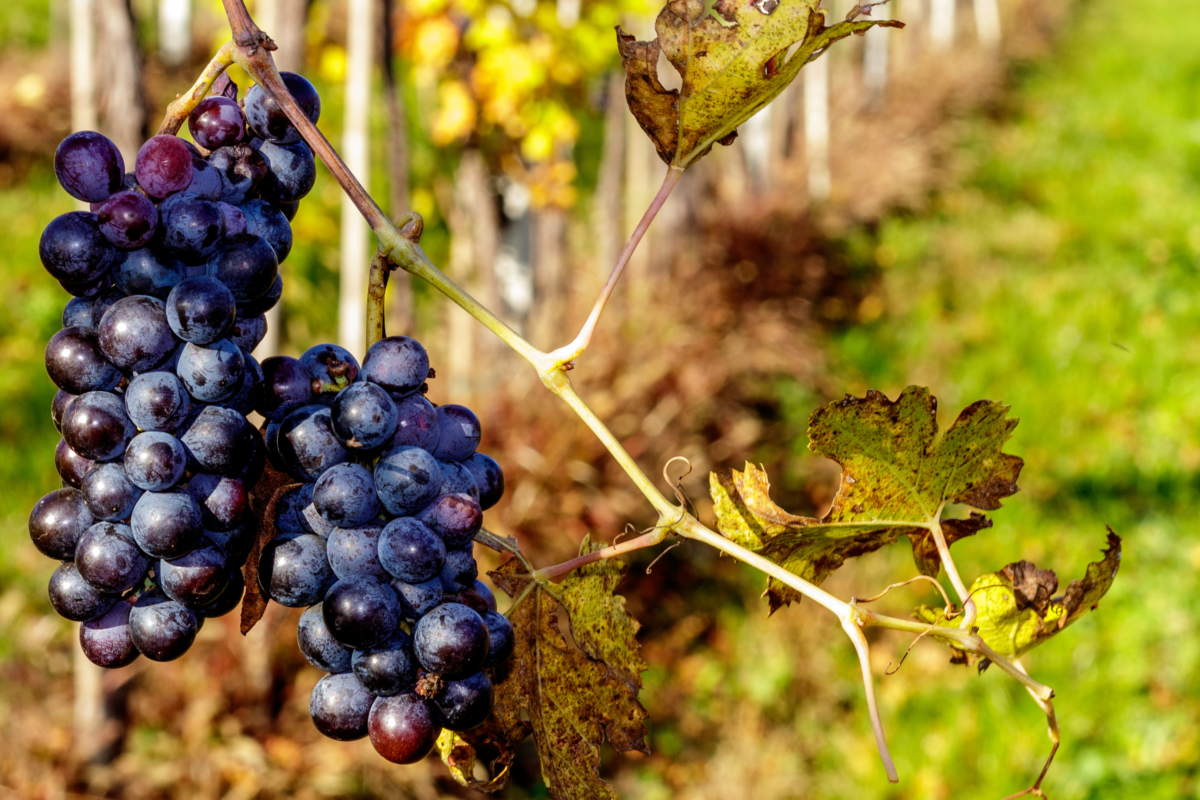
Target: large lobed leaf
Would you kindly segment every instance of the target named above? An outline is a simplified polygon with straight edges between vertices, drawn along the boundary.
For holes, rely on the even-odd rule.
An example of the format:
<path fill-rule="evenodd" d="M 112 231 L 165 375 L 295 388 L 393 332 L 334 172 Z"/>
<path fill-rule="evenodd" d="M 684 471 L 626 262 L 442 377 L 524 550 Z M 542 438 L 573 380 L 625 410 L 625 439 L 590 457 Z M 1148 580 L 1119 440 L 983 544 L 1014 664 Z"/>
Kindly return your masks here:
<path fill-rule="evenodd" d="M 684 168 L 710 151 L 714 142 L 730 143 L 738 127 L 767 105 L 791 83 L 803 65 L 822 54 L 831 43 L 874 26 L 904 27 L 901 22 L 849 20 L 825 27 L 826 11 L 816 7 L 819 0 L 672 0 L 661 11 L 655 24 L 657 39 L 642 43 L 618 28 L 618 46 L 627 75 L 626 94 L 630 109 L 653 142 L 664 163 Z M 683 79 L 681 89 L 667 90 L 658 79 L 657 62 L 661 51 Z"/>
<path fill-rule="evenodd" d="M 1008 406 L 992 401 L 979 401 L 966 408 L 942 436 L 938 435 L 936 399 L 924 387 L 908 387 L 895 402 L 872 390 L 863 398 L 847 397 L 812 413 L 809 426 L 810 450 L 839 462 L 843 468 L 841 483 L 829 512 L 821 519 L 790 515 L 771 501 L 766 473 L 748 463 L 744 472 L 709 476 L 720 533 L 741 545 L 768 557 L 811 583 L 820 584 L 847 559 L 873 552 L 907 535 L 912 543 L 916 562 L 922 573 L 936 577 L 941 564 L 930 528 L 939 524 L 949 544 L 991 526 L 991 520 L 976 512 L 964 519 L 940 519 L 947 504 L 961 504 L 985 511 L 1000 508 L 1000 500 L 1015 493 L 1023 460 L 1001 451 L 1018 421 L 1007 417 Z M 767 589 L 772 612 L 800 597 L 796 592 L 772 579 Z"/>

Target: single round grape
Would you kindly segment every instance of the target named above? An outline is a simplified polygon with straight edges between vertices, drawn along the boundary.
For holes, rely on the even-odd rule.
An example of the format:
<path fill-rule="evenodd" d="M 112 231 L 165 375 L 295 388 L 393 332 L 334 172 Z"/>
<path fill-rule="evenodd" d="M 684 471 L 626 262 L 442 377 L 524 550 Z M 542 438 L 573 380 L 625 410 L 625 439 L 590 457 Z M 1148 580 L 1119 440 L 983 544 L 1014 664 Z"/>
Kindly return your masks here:
<path fill-rule="evenodd" d="M 102 202 L 121 188 L 125 167 L 120 151 L 113 142 L 101 134 L 93 131 L 81 131 L 65 137 L 57 147 L 54 159 L 55 174 L 63 188 L 73 197 L 84 202 Z"/>
<path fill-rule="evenodd" d="M 140 374 L 131 381 L 124 394 L 125 407 L 130 420 L 142 431 L 175 431 L 186 419 L 192 408 L 191 400 L 185 388 L 173 372 L 153 371 Z"/>
<path fill-rule="evenodd" d="M 343 646 L 332 637 L 325 625 L 321 604 L 311 606 L 301 615 L 297 629 L 297 638 L 299 649 L 311 665 L 330 673 L 342 673 L 349 672 L 351 668 L 353 651 Z"/>
<path fill-rule="evenodd" d="M 267 322 L 264 315 L 246 317 L 238 317 L 229 336 L 229 340 L 247 353 L 252 352 L 265 337 L 267 329 Z"/>
<path fill-rule="evenodd" d="M 125 465 L 120 462 L 110 462 L 96 465 L 89 471 L 82 484 L 82 492 L 89 509 L 96 519 L 115 522 L 128 520 L 137 502 L 143 494 L 143 489 L 133 483 L 127 473 Z"/>
<path fill-rule="evenodd" d="M 432 750 L 441 732 L 426 701 L 412 692 L 388 697 L 376 698 L 371 708 L 368 723 L 368 731 L 372 745 L 379 754 L 390 762 L 401 764 L 415 763 L 425 758 Z"/>
<path fill-rule="evenodd" d="M 264 142 L 259 148 L 259 152 L 267 162 L 268 171 L 259 188 L 261 198 L 274 203 L 287 203 L 299 201 L 312 190 L 316 177 L 316 164 L 312 152 L 304 142 L 297 142 L 289 144 L 279 144 Z"/>
<path fill-rule="evenodd" d="M 159 560 L 155 567 L 156 578 L 160 587 L 168 597 L 190 607 L 203 606 L 217 599 L 229 583 L 229 573 L 225 552 L 213 544 L 204 544 L 184 555 L 174 559 Z"/>
<path fill-rule="evenodd" d="M 242 480 L 215 474 L 202 473 L 193 476 L 188 482 L 186 490 L 196 502 L 201 511 L 203 524 L 206 530 L 229 531 L 237 527 L 242 521 L 248 508 L 249 494 Z"/>
<path fill-rule="evenodd" d="M 447 729 L 457 732 L 465 731 L 478 726 L 488 719 L 494 704 L 493 687 L 490 678 L 483 671 L 459 680 L 448 681 L 441 693 L 432 701 L 438 713 L 440 723 Z"/>
<path fill-rule="evenodd" d="M 78 327 L 94 327 L 93 319 L 94 299 L 73 297 L 64 308 L 62 319 L 63 328 Z"/>
<path fill-rule="evenodd" d="M 212 201 L 221 201 L 224 193 L 224 184 L 220 171 L 201 158 L 193 156 L 192 163 L 192 178 L 187 188 L 180 194 L 193 196 Z"/>
<path fill-rule="evenodd" d="M 439 576 L 421 583 L 411 584 L 398 580 L 392 580 L 391 585 L 403 601 L 404 613 L 406 619 L 419 619 L 442 603 L 444 599 L 444 588 Z"/>
<path fill-rule="evenodd" d="M 176 370 L 177 375 L 194 400 L 207 403 L 217 403 L 232 397 L 240 388 L 245 369 L 245 360 L 241 350 L 227 339 L 221 339 L 206 345 L 186 343 L 181 350 Z"/>
<path fill-rule="evenodd" d="M 98 329 L 103 317 L 112 306 L 117 302 L 126 296 L 118 289 L 113 288 L 105 291 L 96 297 L 93 312 L 94 327 Z"/>
<path fill-rule="evenodd" d="M 442 482 L 439 488 L 439 494 L 467 494 L 478 501 L 480 497 L 479 489 L 470 470 L 462 463 L 442 459 L 438 459 L 442 475 Z"/>
<path fill-rule="evenodd" d="M 80 488 L 87 474 L 96 463 L 92 460 L 84 458 L 70 448 L 64 440 L 60 440 L 55 451 L 55 465 L 57 471 L 64 482 L 75 488 Z"/>
<path fill-rule="evenodd" d="M 246 200 L 240 207 L 246 219 L 246 232 L 266 240 L 275 252 L 278 263 L 282 264 L 291 252 L 293 241 L 293 234 L 287 217 L 279 208 L 261 199 Z"/>
<path fill-rule="evenodd" d="M 309 405 L 291 412 L 283 421 L 278 436 L 279 454 L 288 472 L 301 481 L 315 481 L 327 469 L 349 460 L 350 455 L 341 445 L 332 428 L 330 409 L 319 405 Z"/>
<path fill-rule="evenodd" d="M 161 204 L 159 209 L 163 245 L 187 264 L 203 263 L 220 245 L 224 232 L 224 216 L 215 202 L 194 195 L 179 195 Z"/>
<path fill-rule="evenodd" d="M 504 494 L 505 486 L 503 471 L 497 462 L 489 456 L 477 452 L 462 463 L 471 473 L 479 494 L 478 498 L 482 510 L 486 510 L 494 506 Z"/>
<path fill-rule="evenodd" d="M 100 338 L 97 330 L 90 327 L 68 327 L 56 332 L 47 344 L 45 356 L 46 369 L 52 381 L 61 389 L 74 395 L 97 391 L 105 391 L 116 387 L 122 379 L 121 372 L 106 359 L 100 348 Z"/>
<path fill-rule="evenodd" d="M 221 201 L 218 204 L 224 220 L 225 233 L 227 237 L 234 237 L 247 234 L 247 221 L 245 216 L 240 207 Z"/>
<path fill-rule="evenodd" d="M 508 619 L 493 608 L 485 612 L 482 616 L 488 631 L 489 641 L 489 651 L 484 666 L 490 668 L 498 666 L 506 662 L 511 655 L 515 644 L 515 638 L 512 626 Z"/>
<path fill-rule="evenodd" d="M 300 363 L 297 359 L 287 356 L 273 356 L 264 360 L 261 365 L 264 373 L 264 391 L 261 401 L 255 410 L 268 420 L 281 421 L 291 412 L 312 402 L 312 376 Z"/>
<path fill-rule="evenodd" d="M 186 277 L 187 269 L 183 262 L 154 247 L 144 247 L 139 249 L 121 253 L 113 267 L 113 280 L 118 289 L 126 295 L 146 295 L 166 300 L 172 289 Z"/>
<path fill-rule="evenodd" d="M 334 429 L 346 450 L 374 450 L 388 444 L 395 434 L 398 419 L 396 407 L 390 396 L 381 387 L 365 382 L 360 382 L 351 385 L 337 394 L 331 407 L 331 412 Z"/>
<path fill-rule="evenodd" d="M 393 398 L 397 408 L 397 428 L 391 443 L 392 447 L 412 446 L 421 448 L 432 453 L 436 449 L 440 436 L 440 426 L 435 407 L 421 394 L 413 393 L 398 399 Z"/>
<path fill-rule="evenodd" d="M 143 247 L 151 241 L 158 230 L 159 224 L 158 210 L 152 201 L 140 193 L 132 191 L 122 191 L 115 194 L 100 205 L 96 212 L 101 232 L 110 243 L 123 250 L 131 250 Z"/>
<path fill-rule="evenodd" d="M 340 741 L 348 741 L 360 739 L 367 735 L 368 719 L 374 698 L 353 673 L 327 674 L 314 687 L 310 700 L 310 715 L 317 729 L 325 736 Z"/>
<path fill-rule="evenodd" d="M 140 148 L 136 158 L 134 171 L 139 185 L 152 197 L 161 199 L 187 188 L 192 178 L 192 154 L 182 140 L 172 135 L 158 135 L 147 140 Z"/>
<path fill-rule="evenodd" d="M 464 588 L 455 585 L 454 590 L 446 589 L 443 602 L 448 603 L 459 603 L 472 609 L 482 616 L 490 610 L 486 600 L 476 590 L 473 586 Z M 439 581 L 445 585 L 445 581 L 439 577 Z"/>
<path fill-rule="evenodd" d="M 427 525 L 445 541 L 448 549 L 457 549 L 466 546 L 480 529 L 482 522 L 482 512 L 478 502 L 468 495 L 460 494 L 440 496 L 416 516 Z"/>
<path fill-rule="evenodd" d="M 414 688 L 417 677 L 417 663 L 412 651 L 411 637 L 398 630 L 393 636 L 370 648 L 354 651 L 351 664 L 353 671 L 365 688 L 373 694 L 379 696 L 391 696 Z"/>
<path fill-rule="evenodd" d="M 107 270 L 102 276 L 90 281 L 77 281 L 69 279 L 59 279 L 60 286 L 69 294 L 76 298 L 95 299 L 108 290 L 111 279 L 111 274 Z M 113 251 L 118 253 L 121 251 Z"/>
<path fill-rule="evenodd" d="M 154 558 L 176 558 L 189 552 L 200 542 L 203 530 L 200 511 L 194 500 L 186 493 L 178 490 L 166 492 L 147 492 L 138 500 L 131 517 L 131 526 L 138 545 L 145 553 Z"/>
<path fill-rule="evenodd" d="M 124 403 L 119 396 L 107 392 L 91 391 L 78 396 L 71 404 L 63 420 L 62 431 L 63 437 L 71 448 L 84 457 L 98 461 L 107 461 L 120 457 L 137 431 L 125 412 Z"/>
<path fill-rule="evenodd" d="M 478 613 L 464 605 L 455 603 L 444 603 L 420 618 L 413 631 L 414 654 L 423 668 L 450 680 L 462 679 L 480 670 L 488 656 L 488 629 Z"/>
<path fill-rule="evenodd" d="M 477 416 L 469 409 L 461 405 L 450 404 L 440 406 L 436 409 L 441 430 L 438 447 L 433 454 L 439 458 L 462 462 L 470 458 L 475 452 L 481 436 L 481 428 Z"/>
<path fill-rule="evenodd" d="M 236 315 L 236 302 L 232 294 L 224 284 L 208 276 L 194 276 L 180 281 L 170 292 L 166 302 L 167 321 L 175 335 L 186 342 L 204 345 L 209 344 L 225 337 L 232 331 Z"/>
<path fill-rule="evenodd" d="M 339 579 L 355 575 L 371 575 L 387 581 L 388 575 L 380 564 L 378 554 L 378 544 L 382 529 L 379 525 L 368 524 L 350 528 L 335 528 L 327 539 L 327 552 L 330 565 L 334 573 Z"/>
<path fill-rule="evenodd" d="M 150 491 L 164 491 L 181 482 L 187 469 L 188 453 L 181 442 L 169 433 L 149 431 L 137 434 L 127 448 L 124 459 L 125 471 L 130 481 L 140 489 Z"/>
<path fill-rule="evenodd" d="M 399 516 L 407 516 L 415 513 L 429 504 L 437 497 L 442 480 L 440 467 L 436 459 L 425 450 L 414 447 L 400 447 L 388 451 L 377 464 L 374 471 L 376 490 L 381 502 L 389 513 Z"/>
<path fill-rule="evenodd" d="M 233 572 L 238 572 L 246 562 L 256 540 L 257 528 L 249 519 L 241 524 L 224 531 L 214 530 L 206 528 L 203 535 L 206 540 L 216 546 L 225 554 L 226 562 Z"/>
<path fill-rule="evenodd" d="M 195 612 L 181 603 L 170 599 L 160 590 L 153 590 L 142 595 L 134 605 L 130 613 L 129 624 L 133 645 L 144 655 L 153 661 L 164 662 L 179 658 L 191 647 L 199 628 L 200 621 Z"/>
<path fill-rule="evenodd" d="M 490 588 L 480 580 L 476 579 L 473 584 L 474 591 L 483 599 L 488 610 L 493 611 L 497 611 L 497 602 L 494 594 Z"/>
<path fill-rule="evenodd" d="M 97 521 L 89 509 L 81 492 L 72 488 L 63 488 L 51 491 L 37 502 L 30 514 L 28 528 L 32 541 L 40 552 L 51 558 L 66 561 L 73 560 L 78 539 Z"/>
<path fill-rule="evenodd" d="M 357 575 L 339 580 L 330 587 L 323 604 L 324 621 L 331 635 L 343 645 L 357 649 L 369 648 L 393 634 L 401 620 L 401 604 L 395 592 L 388 584 L 373 576 Z"/>
<path fill-rule="evenodd" d="M 133 296 L 121 299 L 106 311 L 98 327 L 100 349 L 110 363 L 125 372 L 144 372 L 161 365 L 172 355 L 178 344 L 167 321 L 165 306 L 162 300 L 148 296 Z"/>
<path fill-rule="evenodd" d="M 248 92 L 245 98 L 245 113 L 250 127 L 264 140 L 282 143 L 300 142 L 300 133 L 290 122 L 276 101 L 256 84 Z M 314 123 L 318 121 L 321 109 L 320 98 L 312 84 L 302 76 L 291 72 L 279 72 L 284 84 L 306 117 Z"/>
<path fill-rule="evenodd" d="M 225 239 L 222 247 L 209 258 L 206 269 L 207 276 L 223 282 L 238 302 L 246 302 L 259 298 L 269 291 L 278 276 L 278 264 L 275 252 L 265 240 L 250 234 L 243 234 Z"/>
<path fill-rule="evenodd" d="M 261 439 L 248 423 L 247 428 L 250 434 L 249 439 L 251 446 L 251 453 L 246 463 L 230 473 L 230 477 L 235 477 L 249 485 L 255 484 L 263 473 L 266 461 L 265 456 L 265 447 Z"/>
<path fill-rule="evenodd" d="M 193 462 L 203 471 L 220 475 L 232 475 L 249 460 L 252 454 L 256 433 L 241 414 L 232 409 L 221 406 L 207 406 L 186 425 L 180 436 L 180 440 Z"/>
<path fill-rule="evenodd" d="M 310 500 L 304 499 L 303 487 L 294 487 L 284 493 L 276 504 L 276 528 L 282 533 L 302 533 L 306 531 L 301 522 L 301 513 L 303 508 Z M 311 488 L 312 484 L 305 484 L 304 486 Z"/>
<path fill-rule="evenodd" d="M 440 574 L 443 584 L 449 592 L 458 592 L 473 587 L 474 582 L 478 575 L 478 566 L 474 558 L 473 553 L 468 550 L 452 550 L 447 553 L 444 566 Z"/>
<path fill-rule="evenodd" d="M 339 527 L 351 527 L 364 524 L 376 518 L 380 512 L 380 508 L 371 471 L 360 464 L 344 463 L 333 466 L 319 477 L 313 488 L 313 502 L 321 516 L 332 525 Z"/>
<path fill-rule="evenodd" d="M 355 357 L 346 349 L 334 344 L 321 344 L 310 348 L 301 355 L 300 362 L 312 377 L 312 391 L 317 394 L 337 392 L 358 380 L 360 372 L 359 364 Z"/>
<path fill-rule="evenodd" d="M 62 429 L 62 422 L 70 405 L 75 399 L 76 395 L 67 392 L 60 389 L 56 392 L 52 401 L 51 410 L 52 421 L 56 429 L 61 433 Z"/>
<path fill-rule="evenodd" d="M 99 522 L 88 529 L 80 539 L 77 546 L 75 564 L 82 578 L 99 592 L 111 594 L 122 594 L 139 585 L 145 577 L 149 568 L 149 561 L 136 545 L 130 526 L 111 522 Z"/>
<path fill-rule="evenodd" d="M 415 391 L 428 379 L 429 367 L 428 355 L 423 346 L 416 340 L 405 336 L 392 336 L 380 340 L 369 348 L 363 363 L 363 379 L 383 387 L 387 392 L 405 394 Z"/>
<path fill-rule="evenodd" d="M 138 658 L 140 654 L 134 645 L 129 624 L 132 605 L 126 602 L 118 602 L 107 612 L 98 618 L 83 622 L 80 626 L 79 639 L 81 650 L 90 661 L 98 666 L 110 669 L 114 669 L 129 665 Z"/>
<path fill-rule="evenodd" d="M 263 315 L 277 305 L 282 298 L 283 290 L 283 284 L 282 275 L 278 275 L 268 292 L 261 297 L 238 305 L 238 318 L 245 319 Z"/>
<path fill-rule="evenodd" d="M 214 618 L 223 616 L 231 612 L 239 606 L 245 591 L 245 580 L 239 568 L 232 568 L 229 572 L 226 585 L 216 598 L 205 604 L 196 606 L 192 609 L 199 618 Z"/>
<path fill-rule="evenodd" d="M 120 599 L 114 595 L 103 593 L 84 580 L 74 562 L 63 562 L 56 569 L 51 577 L 48 588 L 48 594 L 52 606 L 61 617 L 73 621 L 82 621 L 94 619 L 103 615 Z"/>
<path fill-rule="evenodd" d="M 240 205 L 255 195 L 268 170 L 267 162 L 261 154 L 246 143 L 218 148 L 208 157 L 208 163 L 221 174 L 222 186 L 221 201 L 234 205 Z"/>
<path fill-rule="evenodd" d="M 245 364 L 245 369 L 242 380 L 237 392 L 225 401 L 225 405 L 235 410 L 240 414 L 247 415 L 252 412 L 255 406 L 259 404 L 263 391 L 263 373 L 260 365 L 256 358 L 243 350 L 243 357 Z"/>
<path fill-rule="evenodd" d="M 209 96 L 199 102 L 188 118 L 188 129 L 197 144 L 209 150 L 241 142 L 245 136 L 245 116 L 238 104 L 234 101 L 221 96 Z"/>
<path fill-rule="evenodd" d="M 383 528 L 378 545 L 378 556 L 380 564 L 388 574 L 406 583 L 417 584 L 438 578 L 443 568 L 447 553 L 443 540 L 425 525 L 413 518 L 401 517 L 391 521 Z"/>
<path fill-rule="evenodd" d="M 259 582 L 264 592 L 273 600 L 283 606 L 296 608 L 308 606 L 321 601 L 336 579 L 327 561 L 325 540 L 311 534 L 289 534 L 274 538 L 263 548 L 259 564 Z"/>

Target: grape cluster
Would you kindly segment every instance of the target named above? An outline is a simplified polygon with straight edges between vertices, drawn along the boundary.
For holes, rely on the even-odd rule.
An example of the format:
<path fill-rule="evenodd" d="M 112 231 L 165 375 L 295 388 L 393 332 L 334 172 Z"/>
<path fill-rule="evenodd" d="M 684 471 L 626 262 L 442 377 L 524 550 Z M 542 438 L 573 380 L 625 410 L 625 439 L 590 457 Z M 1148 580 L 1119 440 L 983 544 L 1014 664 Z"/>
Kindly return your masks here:
<path fill-rule="evenodd" d="M 276 537 L 262 549 L 258 575 L 263 592 L 285 607 L 307 607 L 298 624 L 298 646 L 308 661 L 328 673 L 316 686 L 309 701 L 312 720 L 321 733 L 340 741 L 368 737 L 384 759 L 409 764 L 429 754 L 442 728 L 461 732 L 484 722 L 492 710 L 493 692 L 489 670 L 507 660 L 513 648 L 513 629 L 497 610 L 494 595 L 480 580 L 472 548 L 485 510 L 504 494 L 504 476 L 495 460 L 475 451 L 481 435 L 478 417 L 461 405 L 433 406 L 422 393 L 430 373 L 427 353 L 415 339 L 397 335 L 371 345 L 361 366 L 351 353 L 335 345 L 318 345 L 296 359 L 280 355 L 263 361 L 266 454 L 275 467 L 301 482 L 276 500 Z"/>
<path fill-rule="evenodd" d="M 272 100 L 256 86 L 247 93 L 244 108 L 229 96 L 202 99 L 187 121 L 197 147 L 173 135 L 158 135 L 143 143 L 130 174 L 113 142 L 95 132 L 78 132 L 60 142 L 54 168 L 63 189 L 92 208 L 60 215 L 46 227 L 38 247 L 43 265 L 72 296 L 63 313 L 63 327 L 46 346 L 46 368 L 58 388 L 51 415 L 62 436 L 54 458 L 64 486 L 41 498 L 30 515 L 29 531 L 39 551 L 62 562 L 49 581 L 50 600 L 59 615 L 81 622 L 80 645 L 89 659 L 103 667 L 121 667 L 143 654 L 155 661 L 173 660 L 188 650 L 205 618 L 223 615 L 237 607 L 245 590 L 241 568 L 253 545 L 256 530 L 247 512 L 248 496 L 265 465 L 264 440 L 244 416 L 263 403 L 263 369 L 250 353 L 267 332 L 264 313 L 279 301 L 283 288 L 278 266 L 292 249 L 291 218 L 316 177 L 312 154 Z M 314 122 L 320 113 L 314 88 L 301 76 L 285 74 L 284 80 Z"/>

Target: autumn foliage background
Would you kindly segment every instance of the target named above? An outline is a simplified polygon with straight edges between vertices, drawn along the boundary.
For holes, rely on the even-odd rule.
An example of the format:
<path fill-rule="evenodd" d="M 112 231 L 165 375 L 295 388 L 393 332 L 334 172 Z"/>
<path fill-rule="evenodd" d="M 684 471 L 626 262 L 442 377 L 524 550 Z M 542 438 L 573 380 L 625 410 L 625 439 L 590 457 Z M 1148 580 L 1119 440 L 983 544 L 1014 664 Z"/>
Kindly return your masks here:
<path fill-rule="evenodd" d="M 925 0 L 901 0 L 892 13 L 912 24 L 891 36 L 889 84 L 881 95 L 863 91 L 861 39 L 832 50 L 832 191 L 827 203 L 811 202 L 801 92 L 785 94 L 768 130 L 766 171 L 746 136 L 688 174 L 643 244 L 595 343 L 571 378 L 649 475 L 678 455 L 693 465 L 682 485 L 709 522 L 705 473 L 753 461 L 768 468 L 776 502 L 793 513 L 821 512 L 837 486 L 837 466 L 805 454 L 808 412 L 846 392 L 930 385 L 947 424 L 962 406 L 982 397 L 1007 401 L 1022 421 L 1008 450 L 1026 459 L 1021 492 L 994 515 L 997 527 L 955 547 L 966 581 L 1023 557 L 1073 576 L 1098 554 L 1107 522 L 1125 536 L 1126 564 L 1104 607 L 1029 658 L 1029 667 L 1056 690 L 1065 743 L 1047 786 L 1054 798 L 1200 797 L 1198 642 L 1200 465 L 1200 94 L 1200 20 L 1168 0 L 1004 0 L 1001 50 L 979 47 L 963 2 L 955 48 L 930 48 Z M 57 484 L 43 353 L 66 298 L 37 264 L 36 240 L 44 223 L 71 207 L 48 167 L 55 143 L 69 131 L 65 1 L 11 0 L 0 19 L 0 468 L 0 791 L 19 798 L 467 797 L 435 761 L 400 769 L 378 759 L 368 744 L 324 741 L 307 720 L 308 692 L 319 677 L 294 648 L 295 612 L 274 607 L 246 640 L 226 618 L 207 624 L 192 652 L 172 665 L 138 664 L 104 678 L 107 706 L 90 743 L 77 740 L 72 626 L 53 616 L 44 589 L 53 566 L 30 546 L 24 522 L 34 501 Z M 656 189 L 662 166 L 622 105 L 613 25 L 647 38 L 655 8 L 635 0 L 585 2 L 413 0 L 398 5 L 391 47 L 402 88 L 409 183 L 401 193 L 388 171 L 390 131 L 381 77 L 373 90 L 370 188 L 386 207 L 411 206 L 427 219 L 423 243 L 433 260 L 547 349 L 572 336 L 624 238 Z M 1002 796 L 1028 785 L 1047 749 L 1042 716 L 1012 681 L 951 666 L 942 647 L 923 642 L 895 676 L 882 677 L 909 644 L 905 636 L 872 633 L 883 715 L 903 781 L 888 787 L 875 755 L 854 657 L 832 618 L 809 603 L 767 617 L 761 577 L 691 542 L 646 569 L 656 553 L 637 553 L 622 589 L 642 626 L 651 755 L 605 753 L 603 773 L 626 798 Z M 438 370 L 430 397 L 472 405 L 484 420 L 484 448 L 505 467 L 509 493 L 485 521 L 544 565 L 572 556 L 586 532 L 602 541 L 652 522 L 649 508 L 586 430 L 521 363 L 425 286 L 394 295 L 391 328 L 419 336 Z M 280 350 L 294 354 L 337 335 L 339 189 L 323 171 L 294 224 L 298 245 L 287 262 Z M 154 2 L 134 0 L 145 130 L 227 34 L 216 2 L 194 2 L 191 45 L 174 66 L 163 58 Z M 322 129 L 338 144 L 346 53 L 343 2 L 310 2 L 296 63 L 323 93 Z M 843 569 L 825 585 L 841 597 L 870 595 L 914 573 L 906 544 Z M 525 750 L 504 798 L 545 797 L 533 748 Z M 880 605 L 902 616 L 932 594 L 907 588 Z"/>

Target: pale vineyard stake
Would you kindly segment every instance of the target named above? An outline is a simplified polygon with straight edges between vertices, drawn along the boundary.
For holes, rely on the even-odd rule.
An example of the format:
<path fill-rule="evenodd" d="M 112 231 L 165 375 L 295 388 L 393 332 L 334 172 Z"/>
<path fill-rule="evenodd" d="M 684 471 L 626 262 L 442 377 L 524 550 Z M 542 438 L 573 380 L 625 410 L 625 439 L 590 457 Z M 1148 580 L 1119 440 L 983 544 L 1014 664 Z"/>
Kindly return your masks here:
<path fill-rule="evenodd" d="M 357 175 L 368 176 L 369 124 L 372 55 L 374 51 L 374 0 L 348 0 L 347 60 L 345 82 L 345 107 L 342 151 L 348 167 Z M 365 300 L 361 289 L 367 282 L 367 275 L 371 254 L 368 248 L 368 229 L 350 198 L 343 196 L 341 206 L 340 275 L 338 341 L 351 352 L 360 355 L 365 353 Z"/>

